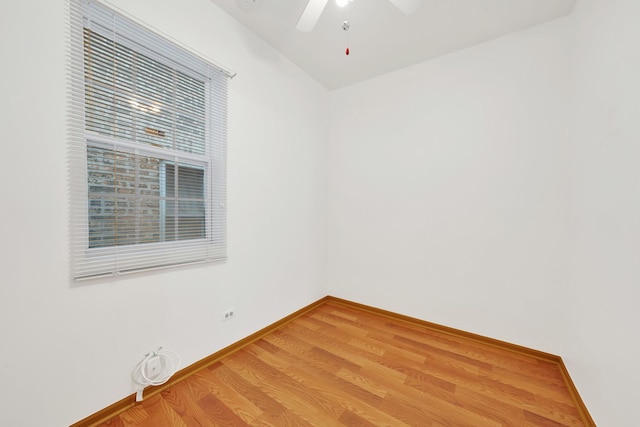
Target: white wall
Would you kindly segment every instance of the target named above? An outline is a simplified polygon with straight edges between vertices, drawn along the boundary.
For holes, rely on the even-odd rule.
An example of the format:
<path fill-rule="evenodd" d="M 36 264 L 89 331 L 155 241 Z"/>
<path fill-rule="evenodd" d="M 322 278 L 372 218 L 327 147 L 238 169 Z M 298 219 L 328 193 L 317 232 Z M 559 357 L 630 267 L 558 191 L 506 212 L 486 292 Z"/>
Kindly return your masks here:
<path fill-rule="evenodd" d="M 574 13 L 576 29 L 574 88 L 571 119 L 572 184 L 574 195 L 572 218 L 572 284 L 569 316 L 572 345 L 565 358 L 580 391 L 595 419 L 603 426 L 637 426 L 640 376 L 640 216 L 640 28 L 640 3 L 636 0 L 580 0 Z"/>
<path fill-rule="evenodd" d="M 579 0 L 572 16 L 331 93 L 331 125 L 329 167 L 329 293 L 561 355 L 598 425 L 636 426 L 640 378 L 640 310 L 636 307 L 640 297 L 640 143 L 640 51 L 640 3 L 636 0 Z"/>
<path fill-rule="evenodd" d="M 228 167 L 229 259 L 227 263 L 130 276 L 76 287 L 69 277 L 67 158 L 65 132 L 65 89 L 66 1 L 2 2 L 0 4 L 1 103 L 0 107 L 3 165 L 0 169 L 0 241 L 2 276 L 0 289 L 0 412 L 3 426 L 64 426 L 79 420 L 133 392 L 128 374 L 145 353 L 160 345 L 178 351 L 188 365 L 326 295 L 326 194 L 327 182 L 328 96 L 326 90 L 207 0 L 113 0 L 117 6 L 181 42 L 238 71 L 238 76 L 231 82 Z M 220 317 L 222 310 L 235 307 L 238 318 L 222 324 Z"/>
<path fill-rule="evenodd" d="M 331 118 L 329 190 L 329 289 L 332 294 L 447 325 L 544 350 L 559 352 L 566 336 L 563 306 L 566 302 L 568 272 L 567 201 L 568 196 L 566 125 L 568 86 L 568 41 L 566 20 L 561 20 L 393 73 L 331 93 Z"/>

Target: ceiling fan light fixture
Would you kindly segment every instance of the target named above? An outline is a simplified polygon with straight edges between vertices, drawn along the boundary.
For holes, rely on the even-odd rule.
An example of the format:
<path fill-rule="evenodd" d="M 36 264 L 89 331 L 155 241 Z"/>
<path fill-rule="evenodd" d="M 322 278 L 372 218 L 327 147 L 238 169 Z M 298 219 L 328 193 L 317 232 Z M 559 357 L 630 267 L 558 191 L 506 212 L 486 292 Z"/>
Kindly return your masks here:
<path fill-rule="evenodd" d="M 296 30 L 304 32 L 309 32 L 313 30 L 329 0 L 307 0 L 307 4 L 300 17 L 296 26 Z M 388 0 L 403 12 L 408 15 L 414 12 L 421 5 L 424 0 Z M 354 0 L 336 0 L 336 4 L 340 7 L 344 7 Z M 245 1 L 260 1 L 258 0 L 242 0 Z"/>

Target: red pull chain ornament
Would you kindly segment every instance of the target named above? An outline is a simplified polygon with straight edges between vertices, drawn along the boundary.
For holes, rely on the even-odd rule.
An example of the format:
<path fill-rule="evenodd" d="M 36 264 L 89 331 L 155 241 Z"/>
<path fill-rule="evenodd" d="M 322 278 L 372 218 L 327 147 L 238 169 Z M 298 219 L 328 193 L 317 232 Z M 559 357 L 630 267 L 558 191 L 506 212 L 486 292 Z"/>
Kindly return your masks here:
<path fill-rule="evenodd" d="M 350 24 L 349 21 L 344 21 L 342 25 L 342 29 L 345 31 L 346 35 L 346 42 L 347 46 L 345 51 L 345 55 L 348 56 L 349 56 L 350 52 L 349 45 L 349 39 L 348 32 L 350 28 Z"/>

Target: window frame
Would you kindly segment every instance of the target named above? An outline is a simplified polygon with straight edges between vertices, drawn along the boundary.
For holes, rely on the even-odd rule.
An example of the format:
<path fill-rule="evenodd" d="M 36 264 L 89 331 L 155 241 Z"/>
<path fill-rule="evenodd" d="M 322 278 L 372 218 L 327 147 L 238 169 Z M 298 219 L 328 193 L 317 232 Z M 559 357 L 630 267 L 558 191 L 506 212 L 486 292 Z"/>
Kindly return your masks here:
<path fill-rule="evenodd" d="M 226 260 L 226 144 L 227 82 L 235 74 L 189 50 L 121 12 L 93 0 L 70 0 L 71 10 L 70 91 L 71 115 L 69 136 L 70 144 L 71 193 L 72 273 L 75 280 L 80 280 L 169 267 L 177 265 Z M 124 20 L 127 25 L 135 27 L 144 35 L 155 39 L 155 43 L 170 45 L 173 50 L 179 50 L 182 56 L 171 58 L 167 52 L 156 52 L 145 45 L 138 51 L 139 41 L 129 40 L 127 47 L 148 57 L 172 68 L 204 83 L 205 113 L 205 141 L 203 154 L 196 154 L 176 149 L 159 148 L 133 140 L 127 140 L 98 133 L 87 129 L 85 123 L 85 56 L 84 35 L 85 28 L 93 30 L 88 22 L 86 9 L 95 6 L 114 14 L 114 19 Z M 91 147 L 129 154 L 146 156 L 158 160 L 163 166 L 168 163 L 203 169 L 204 238 L 126 244 L 98 247 L 90 247 L 90 205 L 88 151 Z M 205 77 L 201 73 L 181 64 L 178 59 L 187 54 L 205 63 L 209 76 Z M 136 185 L 136 192 L 132 197 L 136 202 L 144 199 Z M 113 37 L 108 37 L 115 42 L 118 35 L 115 31 Z M 84 162 L 80 160 L 84 150 Z M 136 223 L 141 215 L 137 213 Z M 114 191 L 114 201 L 118 191 Z M 213 112 L 214 101 L 217 106 Z M 167 201 L 160 196 L 158 200 Z M 114 86 L 114 94 L 118 89 Z"/>
<path fill-rule="evenodd" d="M 129 154 L 148 156 L 160 160 L 160 167 L 165 166 L 167 162 L 175 164 L 188 161 L 190 166 L 201 167 L 204 172 L 204 187 L 205 201 L 213 197 L 212 190 L 212 161 L 206 156 L 189 154 L 185 155 L 181 154 L 171 157 L 161 149 L 157 149 L 151 146 L 147 147 L 136 146 L 135 142 L 131 143 L 125 140 L 118 140 L 114 147 L 113 138 L 109 138 L 92 131 L 86 131 L 87 148 L 92 147 L 110 150 L 117 148 L 117 152 Z M 112 253 L 122 252 L 123 247 L 138 247 L 140 253 L 152 251 L 160 247 L 181 247 L 175 242 L 181 242 L 181 240 L 170 241 L 162 240 L 158 242 L 146 243 L 139 243 L 101 247 L 86 247 L 86 257 L 104 256 Z M 183 239 L 194 243 L 199 240 L 203 243 L 211 239 L 211 203 L 205 203 L 205 237 L 198 239 Z M 90 234 L 89 215 L 87 215 L 86 233 L 87 239 Z M 87 201 L 91 200 L 88 182 L 86 182 Z M 163 210 L 160 208 L 159 220 L 161 220 Z M 166 202 L 161 194 L 159 202 Z M 159 180 L 160 187 L 167 184 Z M 164 228 L 160 222 L 160 231 Z M 90 208 L 87 202 L 88 214 Z"/>

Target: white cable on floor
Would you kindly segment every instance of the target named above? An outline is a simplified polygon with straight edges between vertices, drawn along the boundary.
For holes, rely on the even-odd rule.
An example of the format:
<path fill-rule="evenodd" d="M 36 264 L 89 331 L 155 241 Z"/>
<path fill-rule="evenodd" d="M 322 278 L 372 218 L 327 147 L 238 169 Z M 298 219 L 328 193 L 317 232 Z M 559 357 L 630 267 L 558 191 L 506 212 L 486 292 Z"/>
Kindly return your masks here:
<path fill-rule="evenodd" d="M 136 401 L 143 401 L 143 391 L 146 386 L 157 386 L 166 383 L 175 373 L 179 368 L 181 362 L 181 358 L 178 353 L 170 350 L 163 350 L 161 346 L 157 351 L 149 353 L 138 363 L 132 372 L 132 378 L 136 385 Z"/>

